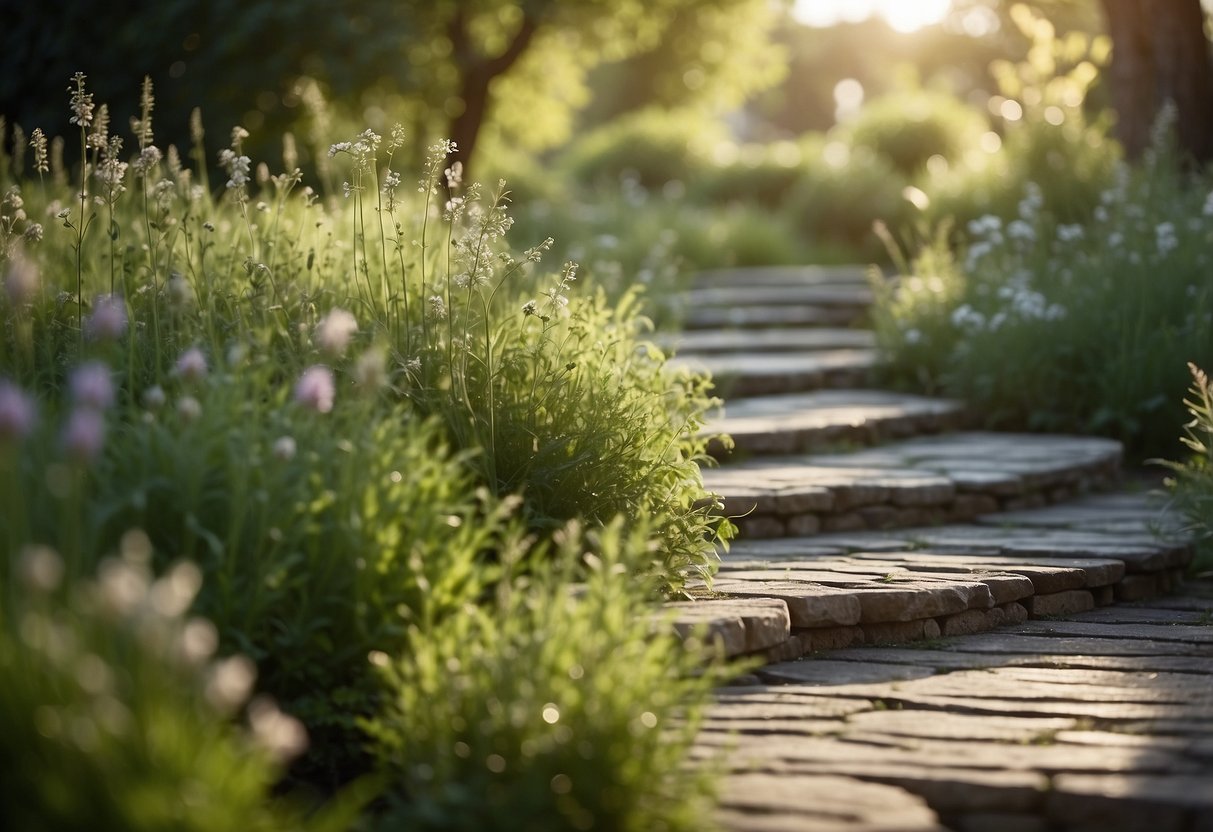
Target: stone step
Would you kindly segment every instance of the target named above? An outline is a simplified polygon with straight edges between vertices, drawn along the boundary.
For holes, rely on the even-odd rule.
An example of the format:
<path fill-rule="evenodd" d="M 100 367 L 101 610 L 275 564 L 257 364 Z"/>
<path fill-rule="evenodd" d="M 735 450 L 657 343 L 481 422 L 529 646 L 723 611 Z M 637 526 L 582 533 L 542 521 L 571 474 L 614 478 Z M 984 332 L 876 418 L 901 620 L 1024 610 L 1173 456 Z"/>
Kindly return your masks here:
<path fill-rule="evenodd" d="M 736 542 L 723 557 L 713 585 L 714 599 L 669 606 L 683 635 L 706 623 L 706 636 L 718 642 L 726 655 L 759 654 L 778 661 L 821 650 L 864 644 L 895 643 L 980 632 L 1033 619 L 1078 613 L 1167 591 L 1177 585 L 1194 552 L 1187 538 L 1155 538 L 1150 530 L 1171 521 L 1149 494 L 1095 496 L 1066 505 L 1082 525 L 1074 528 L 1041 526 L 1039 516 L 1058 516 L 1054 508 L 1020 512 L 1019 524 L 996 527 L 978 524 Z M 1207 623 L 1213 603 L 1206 608 L 1171 610 L 1135 624 L 1133 636 L 1152 640 L 1176 638 L 1213 643 L 1213 628 L 1206 637 L 1192 634 L 1190 625 Z M 1100 507 L 1106 519 L 1135 516 L 1135 525 L 1104 533 L 1090 528 Z M 1056 632 L 1079 636 L 1088 632 L 1058 624 Z"/>
<path fill-rule="evenodd" d="M 833 328 L 783 329 L 727 330 L 704 330 L 676 333 L 659 333 L 655 340 L 663 348 L 684 358 L 693 355 L 739 352 L 752 353 L 805 352 L 819 350 L 867 350 L 876 348 L 874 332 L 865 329 Z"/>
<path fill-rule="evenodd" d="M 1118 479 L 1122 448 L 1115 441 L 1084 437 L 969 432 L 911 439 L 844 454 L 816 454 L 761 457 L 703 472 L 706 487 L 724 497 L 725 509 L 748 539 L 799 536 L 820 532 L 902 527 L 963 520 L 997 511 L 1010 511 L 1058 502 L 1096 487 L 1107 487 Z"/>
<path fill-rule="evenodd" d="M 865 317 L 865 308 L 845 306 L 801 305 L 767 305 L 686 307 L 675 302 L 671 308 L 685 329 L 694 330 L 730 328 L 735 329 L 759 329 L 785 327 L 849 327 L 861 324 Z"/>
<path fill-rule="evenodd" d="M 818 284 L 808 285 L 720 285 L 687 289 L 671 296 L 669 303 L 674 308 L 773 306 L 797 305 L 801 306 L 844 307 L 858 309 L 870 307 L 873 302 L 873 293 L 867 286 L 850 284 Z"/>
<path fill-rule="evenodd" d="M 864 265 L 841 265 L 837 266 L 749 267 L 708 270 L 697 273 L 692 280 L 694 286 L 701 287 L 730 286 L 791 286 L 822 285 L 869 286 L 871 267 Z"/>
<path fill-rule="evenodd" d="M 1130 605 L 1076 615 L 1066 622 L 1032 621 L 999 633 L 942 639 L 929 648 L 857 647 L 767 667 L 751 683 L 722 689 L 699 734 L 696 757 L 725 769 L 724 794 L 748 793 L 721 808 L 721 822 L 731 829 L 766 828 L 761 824 L 778 815 L 781 829 L 795 829 L 798 816 L 812 829 L 821 824 L 810 805 L 765 796 L 814 792 L 828 782 L 842 795 L 852 782 L 895 790 L 871 797 L 891 807 L 906 806 L 905 795 L 921 799 L 944 827 L 955 830 L 1031 829 L 1205 830 L 1213 811 L 1213 628 L 1183 617 L 1213 604 L 1201 597 L 1182 604 Z M 831 829 L 874 829 L 866 818 L 839 817 Z M 905 829 L 931 822 L 917 808 Z M 1142 617 L 1160 622 L 1142 626 Z"/>
<path fill-rule="evenodd" d="M 777 353 L 742 353 L 679 356 L 670 360 L 670 365 L 712 375 L 716 395 L 732 398 L 810 391 L 826 388 L 852 388 L 864 386 L 877 362 L 876 350 L 860 349 L 838 349 Z"/>
<path fill-rule="evenodd" d="M 735 454 L 782 454 L 816 451 L 838 444 L 867 445 L 914 436 L 957 429 L 964 424 L 964 409 L 959 402 L 876 390 L 853 389 L 732 399 L 723 407 L 723 414 L 707 423 L 702 431 L 706 434 L 726 434 L 731 437 Z M 712 451 L 719 460 L 728 457 L 718 442 Z"/>

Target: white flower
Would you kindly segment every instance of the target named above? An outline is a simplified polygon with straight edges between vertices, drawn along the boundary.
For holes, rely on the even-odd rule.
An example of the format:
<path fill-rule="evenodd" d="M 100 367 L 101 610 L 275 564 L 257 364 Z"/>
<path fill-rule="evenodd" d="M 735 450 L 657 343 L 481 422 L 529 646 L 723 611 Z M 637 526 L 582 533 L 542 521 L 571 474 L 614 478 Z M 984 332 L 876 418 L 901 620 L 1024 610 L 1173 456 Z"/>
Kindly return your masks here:
<path fill-rule="evenodd" d="M 272 451 L 275 458 L 281 461 L 290 461 L 295 456 L 297 449 L 296 441 L 290 436 L 283 436 L 274 441 Z"/>
<path fill-rule="evenodd" d="M 335 307 L 328 312 L 317 324 L 314 335 L 314 339 L 319 349 L 333 356 L 338 357 L 344 354 L 353 336 L 359 329 L 358 324 L 353 314 L 343 308 Z"/>
<path fill-rule="evenodd" d="M 1155 229 L 1156 246 L 1160 255 L 1165 256 L 1178 247 L 1179 243 L 1174 224 L 1170 222 L 1164 222 L 1157 225 Z"/>

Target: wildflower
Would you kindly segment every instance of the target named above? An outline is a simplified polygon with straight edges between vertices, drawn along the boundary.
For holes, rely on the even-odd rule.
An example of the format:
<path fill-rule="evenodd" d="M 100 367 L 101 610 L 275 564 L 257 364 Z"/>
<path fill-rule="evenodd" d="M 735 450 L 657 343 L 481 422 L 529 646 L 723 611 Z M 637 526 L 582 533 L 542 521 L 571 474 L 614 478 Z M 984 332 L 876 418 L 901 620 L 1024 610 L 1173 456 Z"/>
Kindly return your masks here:
<path fill-rule="evenodd" d="M 201 416 L 202 410 L 201 404 L 196 398 L 187 395 L 180 398 L 177 403 L 177 412 L 180 419 L 187 424 L 195 421 Z"/>
<path fill-rule="evenodd" d="M 441 295 L 433 295 L 428 298 L 429 310 L 430 314 L 434 319 L 441 320 L 446 318 L 447 312 L 444 300 Z"/>
<path fill-rule="evenodd" d="M 181 309 L 189 305 L 193 297 L 193 292 L 188 282 L 181 274 L 173 272 L 166 282 L 165 289 L 170 305 L 177 309 Z"/>
<path fill-rule="evenodd" d="M 386 364 L 386 356 L 383 350 L 379 348 L 372 348 L 363 353 L 356 361 L 352 372 L 356 384 L 362 391 L 371 392 L 381 388 L 387 383 Z"/>
<path fill-rule="evenodd" d="M 39 274 L 35 264 L 18 253 L 13 255 L 10 259 L 4 283 L 5 292 L 11 304 L 19 306 L 31 301 L 39 288 Z"/>
<path fill-rule="evenodd" d="M 335 386 L 332 371 L 324 365 L 313 365 L 305 370 L 297 382 L 294 391 L 295 402 L 319 413 L 327 413 L 332 410 L 335 394 Z"/>
<path fill-rule="evenodd" d="M 1202 214 L 1207 217 L 1213 217 L 1213 190 L 1206 197 L 1202 210 Z"/>
<path fill-rule="evenodd" d="M 162 158 L 161 151 L 153 145 L 148 145 L 141 150 L 139 155 L 133 164 L 136 174 L 142 176 L 146 176 L 153 168 L 159 164 Z"/>
<path fill-rule="evenodd" d="M 74 370 L 68 383 L 73 401 L 81 409 L 99 412 L 109 407 L 114 401 L 114 391 L 109 369 L 103 362 L 93 361 L 81 365 Z"/>
<path fill-rule="evenodd" d="M 191 347 L 178 358 L 175 367 L 175 373 L 187 382 L 197 382 L 205 379 L 208 373 L 208 365 L 204 354 L 196 347 Z"/>
<path fill-rule="evenodd" d="M 531 262 L 539 262 L 543 254 L 549 250 L 554 243 L 553 238 L 548 237 L 538 245 L 525 251 L 524 254 L 524 260 Z"/>
<path fill-rule="evenodd" d="M 401 178 L 399 174 L 388 169 L 385 173 L 384 178 L 384 183 L 382 189 L 385 194 L 393 192 L 401 184 Z"/>
<path fill-rule="evenodd" d="M 0 443 L 24 439 L 32 432 L 36 419 L 36 409 L 34 403 L 19 387 L 5 380 L 0 380 Z"/>
<path fill-rule="evenodd" d="M 352 337 L 359 329 L 358 324 L 353 314 L 343 308 L 332 308 L 316 326 L 314 338 L 317 345 L 321 350 L 335 357 L 339 357 L 344 354 Z"/>
<path fill-rule="evenodd" d="M 277 459 L 284 462 L 289 461 L 294 458 L 297 448 L 296 441 L 290 436 L 281 436 L 273 443 L 272 450 L 273 456 Z"/>
<path fill-rule="evenodd" d="M 71 413 L 65 426 L 62 437 L 63 447 L 68 456 L 79 462 L 88 462 L 96 458 L 104 445 L 105 435 L 105 423 L 103 415 L 97 410 L 89 407 L 81 407 Z"/>
<path fill-rule="evenodd" d="M 1056 235 L 1058 240 L 1064 243 L 1068 242 L 1081 241 L 1084 237 L 1084 227 L 1080 224 L 1063 224 L 1056 227 Z"/>
<path fill-rule="evenodd" d="M 233 711 L 245 702 L 252 690 L 256 675 L 255 666 L 251 660 L 241 655 L 235 655 L 216 663 L 213 667 L 205 687 L 205 696 L 215 709 L 224 713 Z"/>
<path fill-rule="evenodd" d="M 120 295 L 98 295 L 94 301 L 92 313 L 84 324 L 86 336 L 93 341 L 111 341 L 119 339 L 126 331 L 128 320 L 125 302 Z"/>
<path fill-rule="evenodd" d="M 301 722 L 280 710 L 270 697 L 262 695 L 257 697 L 249 704 L 248 714 L 254 740 L 279 762 L 286 762 L 302 753 L 307 748 L 308 740 L 306 730 Z"/>
<path fill-rule="evenodd" d="M 81 72 L 76 72 L 73 77 L 74 87 L 67 88 L 70 94 L 70 107 L 73 114 L 68 122 L 83 127 L 88 127 L 93 121 L 94 110 L 93 95 L 85 92 L 84 82 L 87 77 Z"/>
<path fill-rule="evenodd" d="M 145 408 L 152 411 L 157 410 L 163 406 L 166 402 L 166 395 L 163 389 L 158 385 L 154 385 L 144 390 L 141 398 Z"/>
<path fill-rule="evenodd" d="M 60 584 L 65 570 L 63 560 L 56 551 L 47 546 L 37 545 L 28 545 L 22 548 L 20 556 L 20 573 L 26 586 L 39 592 L 53 592 Z"/>
<path fill-rule="evenodd" d="M 29 146 L 33 149 L 34 161 L 34 169 L 37 174 L 41 175 L 50 171 L 47 146 L 47 138 L 41 128 L 35 128 L 32 133 L 29 142 Z"/>
<path fill-rule="evenodd" d="M 536 301 L 532 299 L 525 303 L 522 308 L 522 312 L 524 316 L 533 316 L 538 314 Z"/>
<path fill-rule="evenodd" d="M 1157 225 L 1155 229 L 1156 246 L 1160 255 L 1165 256 L 1178 247 L 1179 243 L 1174 224 L 1170 222 L 1164 222 Z"/>
<path fill-rule="evenodd" d="M 23 233 L 24 240 L 35 242 L 39 242 L 43 239 L 44 231 L 43 226 L 38 223 L 29 223 Z"/>
<path fill-rule="evenodd" d="M 461 161 L 456 161 L 449 167 L 445 169 L 444 174 L 449 190 L 455 190 L 461 186 L 463 178 L 463 166 Z"/>

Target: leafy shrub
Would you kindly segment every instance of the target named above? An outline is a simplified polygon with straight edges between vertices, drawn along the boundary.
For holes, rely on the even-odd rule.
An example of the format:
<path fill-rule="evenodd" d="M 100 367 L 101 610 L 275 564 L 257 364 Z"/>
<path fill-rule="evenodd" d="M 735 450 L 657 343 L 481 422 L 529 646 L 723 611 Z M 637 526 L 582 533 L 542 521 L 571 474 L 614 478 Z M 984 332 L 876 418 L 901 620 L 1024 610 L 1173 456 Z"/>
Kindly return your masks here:
<path fill-rule="evenodd" d="M 720 161 L 704 170 L 700 176 L 689 184 L 689 195 L 692 200 L 723 204 L 741 203 L 747 205 L 757 205 L 773 210 L 779 208 L 800 177 L 806 151 L 800 144 L 791 142 L 778 142 L 767 145 L 745 145 L 735 151 L 737 157 L 727 161 Z"/>
<path fill-rule="evenodd" d="M 701 829 L 706 781 L 683 764 L 714 674 L 696 675 L 696 658 L 665 634 L 654 636 L 636 584 L 626 578 L 628 558 L 644 557 L 644 536 L 625 535 L 617 522 L 584 538 L 573 528 L 555 539 L 562 553 L 528 576 L 501 583 L 494 604 L 452 619 L 429 633 L 415 630 L 405 660 L 379 656 L 392 695 L 369 729 L 383 765 L 403 798 L 391 808 L 382 829 L 516 829 L 520 828 Z M 587 583 L 572 593 L 567 582 L 577 574 L 568 567 L 584 557 Z"/>
<path fill-rule="evenodd" d="M 888 162 L 865 148 L 850 148 L 842 142 L 829 142 L 811 151 L 800 180 L 788 197 L 785 208 L 793 228 L 819 246 L 847 248 L 868 258 L 879 257 L 882 247 L 873 232 L 873 224 L 878 220 L 893 228 L 903 227 L 910 220 L 912 207 L 903 194 L 908 183 Z"/>
<path fill-rule="evenodd" d="M 620 118 L 590 132 L 574 141 L 562 156 L 558 166 L 576 181 L 584 183 L 616 183 L 623 177 L 632 178 L 646 188 L 658 188 L 670 181 L 693 182 L 701 175 L 713 146 L 724 137 L 722 127 L 694 111 L 643 110 Z"/>
<path fill-rule="evenodd" d="M 954 95 L 925 89 L 899 91 L 866 103 L 853 120 L 847 123 L 843 131 L 846 138 L 853 147 L 869 149 L 905 177 L 912 177 L 923 171 L 931 156 L 939 156 L 949 163 L 959 161 L 965 152 L 976 145 L 979 136 L 989 128 L 980 112 L 958 100 Z"/>

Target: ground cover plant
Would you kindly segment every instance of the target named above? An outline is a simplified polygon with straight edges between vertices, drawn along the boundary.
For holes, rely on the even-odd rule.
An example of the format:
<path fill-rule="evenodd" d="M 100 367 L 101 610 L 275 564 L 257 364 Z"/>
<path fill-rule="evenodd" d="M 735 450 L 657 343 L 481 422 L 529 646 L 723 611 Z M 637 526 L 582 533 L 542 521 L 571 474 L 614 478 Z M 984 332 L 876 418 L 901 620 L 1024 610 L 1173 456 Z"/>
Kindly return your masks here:
<path fill-rule="evenodd" d="M 330 146 L 331 170 L 344 185 L 330 196 L 304 185 L 288 144 L 281 174 L 245 155 L 248 132 L 236 127 L 217 154 L 196 122 L 190 151 L 155 145 L 151 84 L 126 142 L 77 74 L 68 91 L 80 162 L 70 167 L 39 132 L 0 167 L 19 176 L 4 183 L 0 244 L 5 293 L 0 303 L 0 537 L 8 563 L 0 573 L 5 669 L 32 668 L 30 687 L 15 690 L 5 718 L 20 720 L 62 671 L 62 643 L 93 650 L 124 683 L 129 625 L 97 626 L 87 603 L 92 582 L 147 594 L 129 605 L 142 611 L 184 580 L 190 596 L 165 608 L 212 642 L 189 674 L 118 702 L 137 725 L 176 733 L 175 755 L 211 742 L 217 759 L 245 741 L 223 713 L 208 717 L 193 681 L 222 678 L 206 661 L 239 668 L 258 698 L 231 704 L 253 726 L 278 725 L 297 756 L 282 786 L 279 767 L 253 759 L 250 783 L 232 787 L 232 808 L 260 804 L 268 817 L 280 810 L 270 788 L 308 795 L 341 791 L 332 814 L 314 818 L 334 825 L 370 799 L 410 817 L 436 798 L 417 772 L 442 769 L 436 788 L 457 791 L 506 772 L 536 816 L 577 829 L 587 817 L 617 828 L 688 828 L 703 782 L 679 764 L 690 734 L 673 730 L 675 718 L 692 725 L 712 675 L 688 676 L 693 656 L 648 623 L 652 602 L 712 573 L 716 547 L 732 534 L 698 475 L 706 441 L 697 434 L 712 403 L 705 378 L 667 371 L 634 294 L 610 296 L 586 282 L 575 264 L 543 266 L 550 238 L 511 247 L 508 191 L 463 182 L 446 141 L 430 147 L 421 176 L 402 186 L 403 131 L 361 133 Z M 505 670 L 520 653 L 538 655 L 527 684 L 459 702 L 458 712 L 493 752 L 461 767 L 441 769 L 442 737 L 417 733 L 395 706 L 459 678 L 458 661 Z M 48 745 L 85 789 L 104 789 L 107 755 L 129 753 L 121 732 L 90 742 L 106 725 L 82 711 L 83 741 L 43 730 L 31 741 Z M 174 778 L 144 779 L 155 755 L 123 770 L 153 804 L 181 799 Z M 107 828 L 177 828 L 134 799 Z M 71 822 L 75 808 L 54 784 L 23 809 Z M 559 742 L 527 743 L 523 723 L 543 727 L 548 704 L 563 710 Z M 29 559 L 56 574 L 27 613 Z M 567 645 L 550 659 L 537 632 L 592 632 Z M 500 817 L 517 790 L 496 788 L 476 811 Z M 63 692 L 61 717 L 97 691 L 84 679 L 81 693 Z M 40 640 L 25 621 L 44 613 L 57 636 Z M 131 660 L 153 667 L 169 648 L 148 649 Z M 621 723 L 637 730 L 609 741 L 600 732 Z M 395 823 L 379 808 L 362 823 Z M 5 745 L 13 766 L 26 746 Z M 161 724 L 143 709 L 168 711 Z M 223 821 L 207 813 L 197 828 Z"/>

